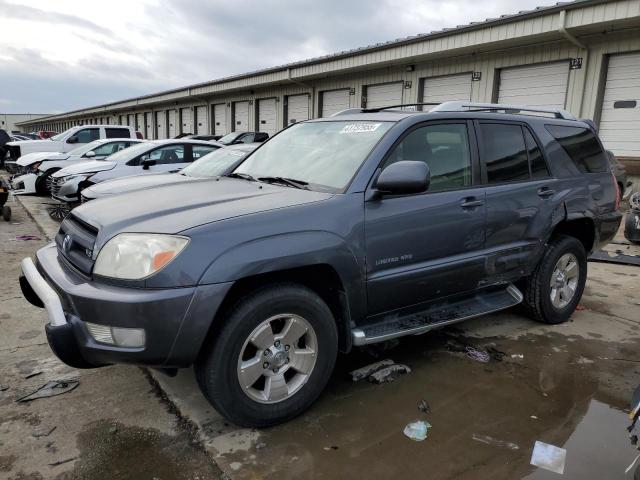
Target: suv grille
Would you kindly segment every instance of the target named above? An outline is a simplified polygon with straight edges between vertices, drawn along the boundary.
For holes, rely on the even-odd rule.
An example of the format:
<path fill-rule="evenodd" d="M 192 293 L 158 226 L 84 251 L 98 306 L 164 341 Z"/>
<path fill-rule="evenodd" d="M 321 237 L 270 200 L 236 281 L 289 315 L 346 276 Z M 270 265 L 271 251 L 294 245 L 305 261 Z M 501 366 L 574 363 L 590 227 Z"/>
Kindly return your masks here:
<path fill-rule="evenodd" d="M 55 238 L 55 240 L 59 254 L 80 272 L 86 275 L 90 275 L 93 267 L 94 262 L 92 258 L 95 241 L 98 231 L 93 227 L 75 217 L 73 214 L 69 214 L 62 223 L 59 231 Z"/>
<path fill-rule="evenodd" d="M 19 146 L 8 146 L 9 150 L 8 151 L 10 160 L 17 160 L 21 155 L 21 151 Z"/>

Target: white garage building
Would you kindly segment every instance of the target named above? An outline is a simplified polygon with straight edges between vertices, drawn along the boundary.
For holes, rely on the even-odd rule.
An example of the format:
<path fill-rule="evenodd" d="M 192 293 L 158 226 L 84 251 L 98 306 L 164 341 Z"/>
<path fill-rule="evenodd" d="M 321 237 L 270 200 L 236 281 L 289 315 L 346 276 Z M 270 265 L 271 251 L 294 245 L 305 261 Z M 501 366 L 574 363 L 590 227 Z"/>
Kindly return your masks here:
<path fill-rule="evenodd" d="M 60 131 L 74 125 L 112 122 L 133 125 L 148 138 L 165 138 L 188 132 L 223 134 L 233 131 L 260 130 L 272 135 L 284 127 L 313 117 L 328 116 L 347 108 L 458 100 L 508 103 L 563 108 L 582 118 L 591 118 L 598 124 L 604 144 L 624 160 L 630 173 L 640 173 L 640 0 L 583 0 L 534 10 L 340 53 L 204 83 L 20 123 L 23 129 L 47 128 Z"/>

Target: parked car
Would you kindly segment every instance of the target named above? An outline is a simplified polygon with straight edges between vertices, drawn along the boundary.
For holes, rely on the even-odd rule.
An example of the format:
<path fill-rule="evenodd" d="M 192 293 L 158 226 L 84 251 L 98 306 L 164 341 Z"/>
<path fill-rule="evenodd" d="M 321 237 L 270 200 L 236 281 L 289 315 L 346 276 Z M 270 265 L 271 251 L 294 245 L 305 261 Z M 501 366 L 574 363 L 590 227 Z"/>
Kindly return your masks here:
<path fill-rule="evenodd" d="M 41 130 L 37 132 L 35 132 L 35 135 L 41 139 L 49 139 L 49 138 L 58 134 L 58 132 L 52 131 Z"/>
<path fill-rule="evenodd" d="M 143 189 L 147 190 L 159 186 L 175 183 L 190 182 L 222 175 L 228 172 L 240 163 L 245 156 L 261 144 L 242 144 L 219 148 L 195 161 L 178 172 L 172 173 L 160 173 L 149 175 L 137 175 L 105 181 L 84 189 L 81 194 L 81 202 L 97 199 Z"/>
<path fill-rule="evenodd" d="M 83 162 L 70 166 L 53 173 L 51 184 L 51 192 L 54 199 L 68 203 L 74 203 L 80 201 L 80 192 L 90 186 L 104 181 L 127 176 L 154 173 L 163 173 L 180 170 L 192 162 L 217 149 L 222 147 L 209 141 L 179 140 L 163 140 L 147 141 L 116 153 L 103 160 L 98 160 Z"/>
<path fill-rule="evenodd" d="M 126 138 L 122 139 L 110 139 L 96 140 L 87 144 L 83 144 L 75 149 L 66 153 L 46 152 L 36 152 L 24 155 L 16 162 L 17 173 L 11 178 L 11 184 L 15 194 L 30 194 L 34 193 L 45 194 L 50 194 L 51 175 L 60 169 L 88 160 L 101 160 L 132 145 L 140 143 L 141 140 Z"/>
<path fill-rule="evenodd" d="M 268 133 L 262 132 L 233 132 L 220 137 L 217 141 L 224 145 L 228 145 L 244 143 L 260 143 L 266 141 L 269 137 Z"/>
<path fill-rule="evenodd" d="M 34 305 L 46 307 L 50 322 L 46 327 L 49 344 L 60 360 L 79 368 L 126 362 L 166 369 L 194 366 L 200 389 L 218 411 L 239 426 L 262 427 L 286 421 L 307 409 L 321 393 L 331 375 L 339 351 L 429 330 L 521 304 L 533 319 L 552 325 L 568 321 L 581 298 L 587 274 L 587 255 L 612 239 L 620 224 L 617 187 L 599 139 L 591 127 L 564 112 L 538 109 L 508 106 L 447 101 L 428 112 L 368 109 L 293 124 L 255 150 L 228 176 L 207 181 L 173 184 L 101 199 L 78 206 L 62 223 L 54 242 L 21 262 L 23 295 Z"/>
<path fill-rule="evenodd" d="M 29 140 L 7 143 L 8 150 L 6 154 L 6 165 L 8 173 L 15 173 L 15 162 L 23 155 L 34 152 L 56 152 L 65 153 L 70 151 L 82 144 L 86 144 L 98 139 L 113 138 L 138 138 L 135 131 L 132 127 L 116 125 L 86 125 L 84 126 L 75 126 L 60 134 L 54 136 L 45 141 L 41 140 Z"/>

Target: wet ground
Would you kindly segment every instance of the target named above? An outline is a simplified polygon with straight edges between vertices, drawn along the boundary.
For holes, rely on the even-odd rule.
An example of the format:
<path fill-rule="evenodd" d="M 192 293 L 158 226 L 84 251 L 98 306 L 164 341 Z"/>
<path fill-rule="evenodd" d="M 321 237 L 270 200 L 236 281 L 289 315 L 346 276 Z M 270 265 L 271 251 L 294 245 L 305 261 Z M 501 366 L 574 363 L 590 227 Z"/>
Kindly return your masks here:
<path fill-rule="evenodd" d="M 45 365 L 48 379 L 62 373 L 79 377 L 81 385 L 71 393 L 25 405 L 15 403 L 6 392 L 0 392 L 0 478 L 130 478 L 219 478 L 214 461 L 229 477 L 239 479 L 270 478 L 279 479 L 308 478 L 553 479 L 559 475 L 530 465 L 533 443 L 540 441 L 567 449 L 564 479 L 626 479 L 624 471 L 639 452 L 630 445 L 626 430 L 630 395 L 640 383 L 640 268 L 590 262 L 589 281 L 580 309 L 564 326 L 544 326 L 528 320 L 515 310 L 489 316 L 430 334 L 403 339 L 390 351 L 356 352 L 339 358 L 337 368 L 325 393 L 309 412 L 285 425 L 260 431 L 241 429 L 227 424 L 202 398 L 188 369 L 173 379 L 153 373 L 163 393 L 159 394 L 138 368 L 118 367 L 80 372 L 60 366 L 42 343 L 42 312 L 20 301 L 14 282 L 1 287 L 0 329 L 10 328 L 12 341 L 0 339 L 0 385 L 8 379 L 25 387 L 44 383 L 38 377 L 22 378 L 39 365 Z M 352 383 L 347 372 L 384 357 L 409 366 L 413 371 L 389 384 Z M 405 425 L 423 419 L 432 425 L 424 442 L 413 442 L 402 433 Z M 483 349 L 491 347 L 502 353 L 484 364 L 467 356 L 460 345 Z M 40 244 L 25 242 L 13 256 L 17 260 Z M 15 278 L 17 268 L 0 265 L 0 278 Z M 20 233 L 37 233 L 33 223 L 23 218 Z M 49 437 L 34 438 L 31 433 L 59 425 Z M 0 223 L 0 238 L 9 239 L 17 234 Z M 15 345 L 29 345 L 30 354 L 19 357 Z M 13 302 L 11 318 L 2 318 L 8 301 Z M 44 446 L 54 438 L 55 454 L 48 454 Z M 69 462 L 52 468 L 48 463 L 72 458 Z"/>

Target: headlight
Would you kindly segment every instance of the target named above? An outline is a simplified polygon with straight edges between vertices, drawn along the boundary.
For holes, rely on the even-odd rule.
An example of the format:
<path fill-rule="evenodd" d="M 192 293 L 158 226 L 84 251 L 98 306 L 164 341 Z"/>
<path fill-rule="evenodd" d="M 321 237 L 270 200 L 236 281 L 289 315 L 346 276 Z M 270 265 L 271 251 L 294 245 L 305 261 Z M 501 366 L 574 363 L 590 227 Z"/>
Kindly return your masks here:
<path fill-rule="evenodd" d="M 62 177 L 63 182 L 65 183 L 69 181 L 73 181 L 77 180 L 81 181 L 89 179 L 89 178 L 95 174 L 95 172 L 91 172 L 91 173 L 69 175 Z"/>
<path fill-rule="evenodd" d="M 156 273 L 168 264 L 187 246 L 189 239 L 181 236 L 156 234 L 121 233 L 112 238 L 103 246 L 98 255 L 94 269 L 95 274 L 107 277 L 133 280 L 145 278 Z"/>

